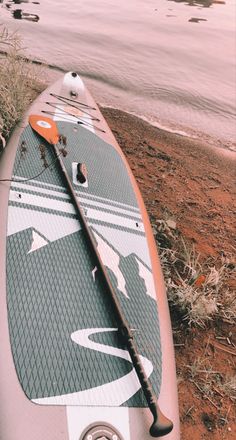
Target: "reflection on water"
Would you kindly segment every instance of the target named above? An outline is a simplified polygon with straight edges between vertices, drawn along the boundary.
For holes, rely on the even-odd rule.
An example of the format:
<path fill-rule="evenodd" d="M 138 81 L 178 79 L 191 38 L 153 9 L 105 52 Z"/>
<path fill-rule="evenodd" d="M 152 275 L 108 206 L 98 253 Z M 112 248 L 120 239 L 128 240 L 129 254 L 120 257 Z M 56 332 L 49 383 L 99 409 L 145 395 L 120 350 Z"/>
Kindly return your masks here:
<path fill-rule="evenodd" d="M 25 12 L 21 9 L 11 9 L 13 4 L 20 5 L 18 4 L 27 3 L 31 3 L 37 5 L 41 3 L 37 1 L 21 0 L 9 0 L 6 2 L 3 1 L 5 0 L 0 0 L 0 3 L 3 3 L 3 7 L 4 5 L 8 11 L 9 10 L 11 13 L 13 18 L 18 20 L 22 20 L 21 19 L 30 21 L 37 22 L 39 21 L 40 17 L 36 14 Z"/>
<path fill-rule="evenodd" d="M 200 6 L 208 8 L 209 7 L 213 4 L 225 4 L 225 1 L 221 0 L 167 0 L 173 2 L 173 1 L 177 3 L 183 3 L 190 6 Z"/>
<path fill-rule="evenodd" d="M 35 14 L 32 14 L 23 12 L 23 10 L 19 9 L 15 9 L 17 10 L 13 10 L 12 13 L 13 18 L 18 19 L 23 19 L 31 21 L 38 22 L 39 20 L 39 16 Z"/>
<path fill-rule="evenodd" d="M 27 49 L 27 57 L 41 63 L 49 64 L 60 71 L 76 70 L 82 75 L 96 100 L 101 103 L 129 111 L 142 116 L 151 121 L 173 129 L 188 132 L 207 133 L 230 142 L 235 139 L 235 49 L 235 0 L 222 1 L 208 0 L 159 0 L 158 4 L 152 0 L 139 1 L 95 0 L 50 0 L 37 2 L 21 0 L 0 0 L 0 22 L 7 25 L 11 31 L 19 30 L 24 40 L 24 45 Z M 37 24 L 28 20 L 31 16 L 21 14 L 37 14 L 40 18 Z M 49 82 L 59 77 L 54 70 Z M 20 18 L 14 19 L 13 14 L 19 14 Z"/>
<path fill-rule="evenodd" d="M 202 21 L 207 21 L 207 19 L 200 18 L 194 17 L 193 17 L 187 21 L 190 21 L 188 22 L 198 23 Z"/>
<path fill-rule="evenodd" d="M 35 1 L 30 2 L 29 0 L 9 0 L 8 4 L 9 3 L 16 3 L 14 4 L 28 3 L 39 4 L 39 2 L 33 2 Z"/>

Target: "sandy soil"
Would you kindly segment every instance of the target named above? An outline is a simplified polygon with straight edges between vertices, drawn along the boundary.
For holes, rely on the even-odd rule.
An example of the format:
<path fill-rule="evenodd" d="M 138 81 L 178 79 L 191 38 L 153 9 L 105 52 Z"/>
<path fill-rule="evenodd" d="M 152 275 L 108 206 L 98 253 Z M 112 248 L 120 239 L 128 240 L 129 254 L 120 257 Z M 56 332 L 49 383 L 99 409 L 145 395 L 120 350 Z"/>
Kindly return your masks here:
<path fill-rule="evenodd" d="M 227 282 L 227 286 L 232 296 L 236 294 L 236 284 L 233 274 L 235 270 L 235 224 L 236 202 L 235 192 L 236 162 L 236 154 L 224 152 L 203 144 L 199 141 L 168 133 L 150 125 L 136 117 L 114 109 L 102 108 L 102 112 L 115 135 L 127 158 L 140 187 L 151 221 L 155 223 L 157 219 L 173 219 L 181 236 L 194 244 L 202 259 L 226 256 L 230 259 L 232 273 Z M 174 309 L 171 316 L 176 350 L 177 373 L 179 378 L 179 397 L 182 440 L 210 440 L 235 439 L 236 422 L 235 395 L 226 396 L 217 384 L 229 377 L 236 376 L 236 342 L 235 327 L 227 322 L 221 320 L 212 322 L 206 329 L 187 328 Z M 211 390 L 205 393 L 203 389 L 208 383 Z M 210 368 L 214 373 L 215 382 L 211 381 Z M 191 367 L 199 360 L 196 371 Z"/>

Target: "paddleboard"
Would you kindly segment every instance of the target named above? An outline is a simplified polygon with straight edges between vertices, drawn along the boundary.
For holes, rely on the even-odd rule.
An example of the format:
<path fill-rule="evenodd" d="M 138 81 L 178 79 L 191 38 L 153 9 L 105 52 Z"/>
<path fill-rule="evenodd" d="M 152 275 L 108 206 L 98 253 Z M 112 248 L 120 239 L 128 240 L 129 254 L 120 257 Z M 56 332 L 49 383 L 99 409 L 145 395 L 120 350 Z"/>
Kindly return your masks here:
<path fill-rule="evenodd" d="M 7 440 L 23 439 L 28 440 L 151 440 L 149 430 L 153 422 L 152 406 L 138 377 L 137 369 L 142 368 L 155 397 L 158 410 L 173 423 L 165 436 L 167 440 L 179 440 L 179 423 L 174 354 L 168 304 L 159 260 L 149 220 L 139 189 L 123 153 L 93 99 L 77 73 L 69 72 L 39 96 L 14 131 L 1 157 L 0 164 L 0 278 L 1 288 L 0 307 L 1 311 L 0 328 L 1 347 L 0 374 L 1 407 L 0 412 L 0 438 Z M 121 326 L 110 295 L 111 290 L 115 296 L 125 322 L 131 332 L 138 354 L 134 360 L 120 330 Z M 82 221 L 83 218 L 92 237 L 93 247 L 89 245 Z M 110 291 L 100 273 L 103 269 L 110 285 Z M 82 218 L 78 213 L 75 201 L 79 202 Z M 71 192 L 68 187 L 65 177 L 69 179 Z M 96 254 L 101 261 L 100 268 Z M 52 127 L 58 132 L 53 134 Z"/>

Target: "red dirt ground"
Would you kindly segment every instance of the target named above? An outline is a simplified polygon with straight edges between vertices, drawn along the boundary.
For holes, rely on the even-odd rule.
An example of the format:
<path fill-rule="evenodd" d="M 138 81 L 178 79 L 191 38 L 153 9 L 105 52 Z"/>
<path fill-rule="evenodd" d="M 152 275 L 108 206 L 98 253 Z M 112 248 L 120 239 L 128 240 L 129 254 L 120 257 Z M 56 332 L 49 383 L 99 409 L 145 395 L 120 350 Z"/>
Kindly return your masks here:
<path fill-rule="evenodd" d="M 151 221 L 169 218 L 173 219 L 181 236 L 189 242 L 194 244 L 202 259 L 224 256 L 229 258 L 232 272 L 227 284 L 232 296 L 236 295 L 235 290 L 236 284 L 233 274 L 235 270 L 235 260 L 232 255 L 235 255 L 236 244 L 235 239 L 235 224 L 236 202 L 235 191 L 235 153 L 222 154 L 217 152 L 217 147 L 207 146 L 198 141 L 169 133 L 152 126 L 136 117 L 114 109 L 101 108 L 105 117 L 127 158 L 140 187 Z M 236 343 L 235 326 L 221 320 L 214 321 L 205 329 L 187 328 L 174 309 L 171 314 L 176 354 L 177 372 L 179 379 L 179 398 L 182 440 L 219 440 L 235 438 L 236 420 L 235 396 L 228 397 L 219 388 L 217 384 L 212 384 L 210 394 L 203 391 L 203 382 L 206 377 L 203 369 L 211 366 L 215 376 L 220 381 L 228 376 L 233 377 L 236 372 Z M 202 372 L 191 372 L 190 368 L 196 360 L 203 359 Z M 231 349 L 231 353 L 223 350 Z"/>

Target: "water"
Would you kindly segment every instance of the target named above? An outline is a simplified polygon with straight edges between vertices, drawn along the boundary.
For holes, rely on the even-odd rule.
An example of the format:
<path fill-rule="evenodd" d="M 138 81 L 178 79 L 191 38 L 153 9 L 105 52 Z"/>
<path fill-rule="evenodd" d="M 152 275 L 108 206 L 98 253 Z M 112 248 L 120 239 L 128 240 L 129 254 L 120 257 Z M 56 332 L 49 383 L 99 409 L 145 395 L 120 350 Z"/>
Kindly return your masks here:
<path fill-rule="evenodd" d="M 65 71 L 76 70 L 81 74 L 96 100 L 101 103 L 132 112 L 162 126 L 202 136 L 202 133 L 219 139 L 232 148 L 232 144 L 236 137 L 235 110 L 236 99 L 235 32 L 236 4 L 234 0 L 219 1 L 203 0 L 130 0 L 117 2 L 117 0 L 47 0 L 39 3 L 14 1 L 17 5 L 3 0 L 0 10 L 0 22 L 7 25 L 12 30 L 19 30 L 30 57 L 51 64 Z M 17 9 L 39 16 L 39 21 L 15 20 L 10 12 Z"/>

